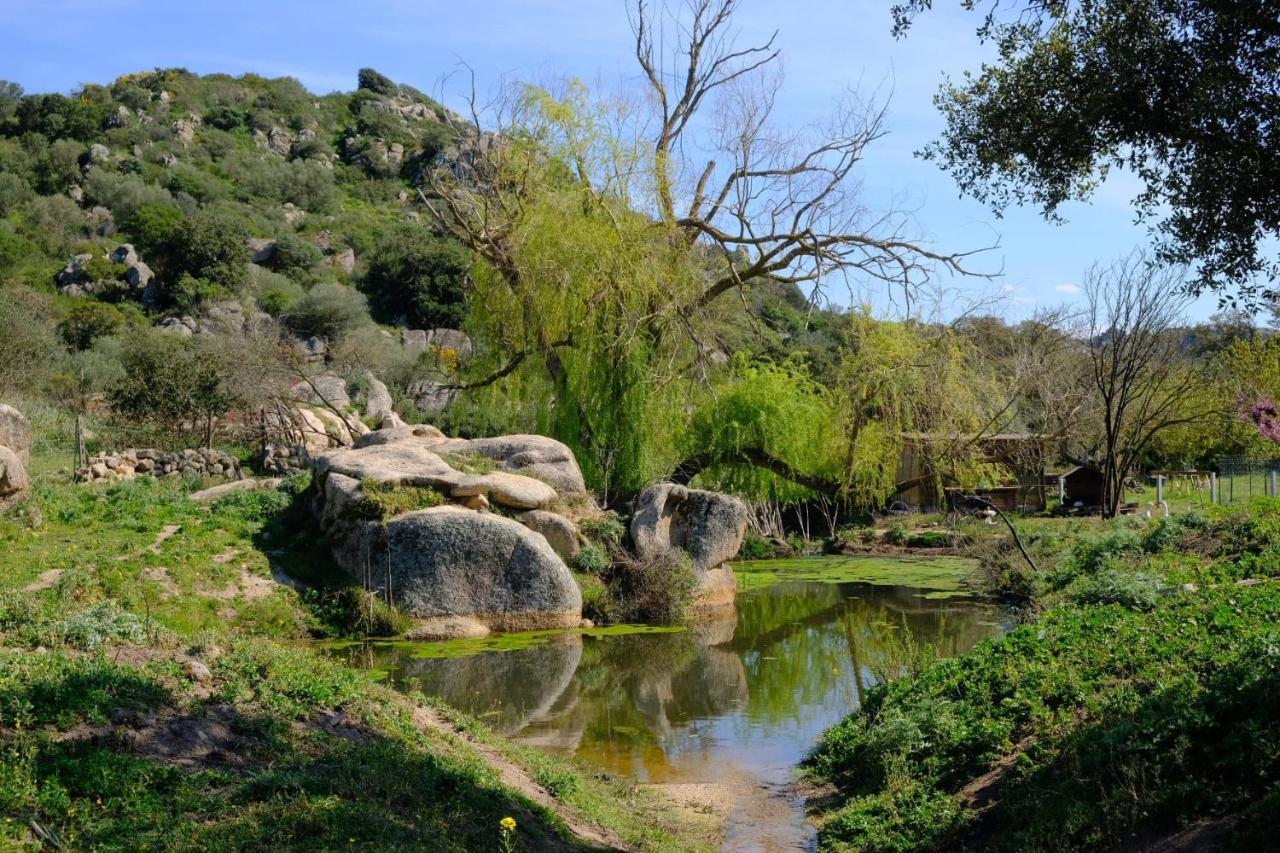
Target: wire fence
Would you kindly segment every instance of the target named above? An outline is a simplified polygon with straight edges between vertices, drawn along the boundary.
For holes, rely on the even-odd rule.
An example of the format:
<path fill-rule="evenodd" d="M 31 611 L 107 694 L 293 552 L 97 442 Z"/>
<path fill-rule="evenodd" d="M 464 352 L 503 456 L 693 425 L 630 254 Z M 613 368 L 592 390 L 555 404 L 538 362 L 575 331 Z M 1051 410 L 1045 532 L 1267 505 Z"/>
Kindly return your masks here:
<path fill-rule="evenodd" d="M 1270 457 L 1232 456 L 1223 458 L 1219 461 L 1217 473 L 1217 502 L 1223 504 L 1246 503 L 1257 497 L 1275 497 L 1280 486 L 1280 458 Z"/>

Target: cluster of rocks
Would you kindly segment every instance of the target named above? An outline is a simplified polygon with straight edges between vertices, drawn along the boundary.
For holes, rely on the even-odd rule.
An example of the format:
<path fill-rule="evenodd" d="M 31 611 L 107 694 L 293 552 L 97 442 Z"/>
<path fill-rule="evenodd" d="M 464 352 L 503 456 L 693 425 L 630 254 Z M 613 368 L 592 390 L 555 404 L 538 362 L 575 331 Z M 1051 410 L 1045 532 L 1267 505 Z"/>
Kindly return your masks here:
<path fill-rule="evenodd" d="M 336 561 L 353 576 L 370 584 L 371 572 L 400 608 L 423 621 L 414 634 L 418 637 L 476 635 L 489 632 L 577 626 L 581 619 L 581 594 L 566 564 L 540 529 L 547 526 L 549 514 L 558 516 L 572 555 L 580 538 L 572 518 L 552 512 L 552 508 L 583 504 L 586 488 L 574 456 L 565 445 L 543 436 L 521 435 L 472 440 L 448 438 L 436 428 L 424 425 L 410 427 L 390 417 L 383 427 L 357 439 L 353 447 L 317 454 L 313 468 L 317 485 L 316 516 L 332 544 Z M 379 487 L 428 487 L 440 493 L 448 503 L 383 519 L 368 517 L 364 489 L 373 484 Z M 500 506 L 516 517 L 487 511 Z M 483 458 L 487 465 L 468 464 Z"/>
<path fill-rule="evenodd" d="M 472 340 L 463 332 L 457 329 L 437 328 L 430 330 L 404 330 L 402 334 L 403 346 L 411 352 L 420 353 L 430 350 L 439 353 L 452 352 L 459 361 L 468 361 L 473 353 Z"/>
<path fill-rule="evenodd" d="M 55 284 L 62 293 L 74 296 L 117 296 L 141 302 L 145 307 L 153 307 L 159 300 L 159 284 L 149 266 L 141 260 L 132 244 L 124 243 L 103 257 L 108 263 L 123 268 L 118 278 L 100 278 L 90 266 L 96 255 L 89 253 L 76 254 L 62 270 L 55 274 Z"/>
<path fill-rule="evenodd" d="M 29 493 L 30 485 L 27 469 L 30 463 L 31 433 L 30 425 L 23 413 L 10 406 L 0 403 L 0 509 L 5 509 L 23 499 Z"/>
<path fill-rule="evenodd" d="M 565 444 L 537 434 L 475 439 L 449 438 L 431 425 L 405 426 L 392 415 L 376 430 L 356 438 L 352 446 L 316 454 L 312 463 L 317 492 L 314 510 L 339 565 L 369 588 L 377 588 L 405 612 L 421 620 L 411 634 L 418 638 L 484 635 L 492 630 L 504 631 L 572 627 L 581 621 L 581 593 L 567 566 L 585 542 L 576 522 L 593 511 L 576 458 Z M 640 558 L 675 550 L 686 553 L 697 577 L 694 606 L 705 608 L 733 603 L 735 583 L 727 561 L 736 555 L 745 533 L 748 509 L 739 499 L 664 483 L 643 492 L 630 530 Z M 407 487 L 435 489 L 445 503 L 384 518 L 370 513 L 370 487 L 381 490 Z"/>
<path fill-rule="evenodd" d="M 221 451 L 210 449 L 189 449 L 172 452 L 153 449 L 129 449 L 117 452 L 100 452 L 90 457 L 87 464 L 76 471 L 77 480 L 83 482 L 130 479 L 137 476 L 174 477 L 182 475 L 216 477 L 238 480 L 243 477 L 238 460 Z"/>
<path fill-rule="evenodd" d="M 188 337 L 195 335 L 210 334 L 250 333 L 271 321 L 270 315 L 259 310 L 248 310 L 240 302 L 233 300 L 226 300 L 210 304 L 198 318 L 187 315 L 166 317 L 158 323 L 158 328 L 162 331 Z"/>

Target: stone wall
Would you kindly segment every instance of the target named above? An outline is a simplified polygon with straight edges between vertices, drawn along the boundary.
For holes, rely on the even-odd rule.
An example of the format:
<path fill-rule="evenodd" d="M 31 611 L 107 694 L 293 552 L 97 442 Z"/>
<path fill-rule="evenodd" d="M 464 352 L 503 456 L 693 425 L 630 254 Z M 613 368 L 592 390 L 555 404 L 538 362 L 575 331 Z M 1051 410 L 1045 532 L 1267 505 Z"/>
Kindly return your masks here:
<path fill-rule="evenodd" d="M 243 477 L 238 460 L 221 451 L 190 449 L 172 452 L 153 449 L 129 449 L 116 452 L 100 452 L 90 457 L 88 465 L 76 471 L 77 479 L 82 482 L 106 479 L 117 480 L 133 478 L 137 476 L 174 477 L 182 475 L 216 477 L 238 480 Z"/>

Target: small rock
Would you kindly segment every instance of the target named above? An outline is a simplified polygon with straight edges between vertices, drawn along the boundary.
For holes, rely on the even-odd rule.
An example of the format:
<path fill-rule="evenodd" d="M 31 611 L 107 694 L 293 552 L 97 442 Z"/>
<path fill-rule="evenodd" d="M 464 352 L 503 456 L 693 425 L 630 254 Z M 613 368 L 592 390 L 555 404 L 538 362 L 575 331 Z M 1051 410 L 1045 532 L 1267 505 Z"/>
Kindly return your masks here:
<path fill-rule="evenodd" d="M 198 684 L 207 686 L 213 682 L 213 675 L 209 667 L 200 661 L 196 660 L 189 660 L 184 663 L 182 667 L 183 673 L 192 681 Z"/>

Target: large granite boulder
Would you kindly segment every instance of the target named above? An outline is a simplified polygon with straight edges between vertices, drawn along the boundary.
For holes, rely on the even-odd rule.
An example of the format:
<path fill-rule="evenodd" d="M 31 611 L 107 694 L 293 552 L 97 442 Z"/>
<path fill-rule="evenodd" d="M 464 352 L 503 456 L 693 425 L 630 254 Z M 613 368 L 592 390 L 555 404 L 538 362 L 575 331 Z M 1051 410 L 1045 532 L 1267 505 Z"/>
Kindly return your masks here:
<path fill-rule="evenodd" d="M 0 446 L 7 447 L 12 450 L 18 459 L 24 466 L 29 465 L 32 439 L 32 433 L 30 425 L 26 417 L 17 409 L 5 404 L 0 403 Z"/>
<path fill-rule="evenodd" d="M 541 435 L 517 434 L 490 438 L 468 439 L 451 439 L 438 443 L 433 449 L 440 454 L 473 454 L 493 460 L 502 470 L 537 479 L 551 486 L 560 496 L 571 499 L 586 497 L 586 488 L 581 471 L 571 450 L 561 442 Z"/>
<path fill-rule="evenodd" d="M 744 502 L 735 497 L 715 492 L 690 489 L 676 484 L 660 483 L 647 488 L 638 496 L 630 530 L 633 545 L 638 556 L 648 558 L 676 549 L 688 554 L 698 579 L 694 592 L 694 605 L 711 606 L 733 603 L 736 586 L 728 561 L 736 557 L 746 532 L 748 510 Z"/>
<path fill-rule="evenodd" d="M 0 444 L 0 509 L 5 509 L 25 497 L 29 491 L 30 485 L 25 466 L 15 451 Z"/>
<path fill-rule="evenodd" d="M 335 409 L 340 412 L 344 412 L 352 405 L 346 389 L 346 383 L 343 378 L 332 374 L 321 374 L 299 383 L 295 390 L 298 401 Z"/>
<path fill-rule="evenodd" d="M 543 537 L 508 518 L 449 505 L 400 515 L 385 524 L 385 538 L 393 600 L 407 612 L 419 617 L 468 616 L 495 630 L 512 631 L 576 626 L 581 618 L 581 594 L 569 570 Z"/>
<path fill-rule="evenodd" d="M 402 440 L 383 444 L 375 444 L 329 452 L 316 457 L 316 473 L 323 478 L 334 472 L 358 481 L 369 480 L 385 485 L 431 487 L 452 498 L 463 499 L 484 496 L 489 501 L 513 509 L 526 510 L 546 507 L 555 502 L 557 495 L 554 489 L 540 480 L 500 471 L 478 474 L 457 470 L 425 443 L 415 440 Z M 397 432 L 413 428 L 396 428 Z"/>
<path fill-rule="evenodd" d="M 572 521 L 556 513 L 543 510 L 531 510 L 520 514 L 519 519 L 526 527 L 542 535 L 561 558 L 567 561 L 573 560 L 582 548 L 582 537 L 576 524 Z"/>
<path fill-rule="evenodd" d="M 365 381 L 364 399 L 364 413 L 366 417 L 379 421 L 394 412 L 392 397 L 386 385 L 382 382 L 371 372 L 366 372 L 364 377 Z"/>

